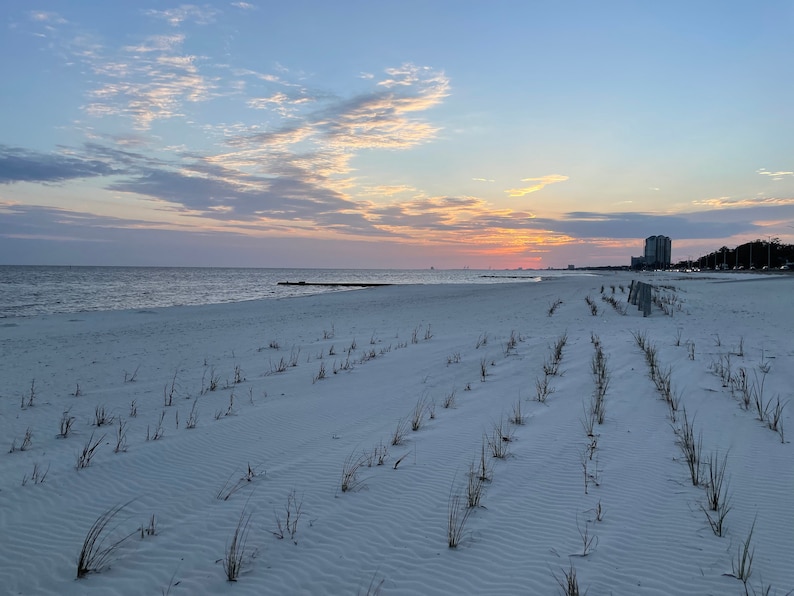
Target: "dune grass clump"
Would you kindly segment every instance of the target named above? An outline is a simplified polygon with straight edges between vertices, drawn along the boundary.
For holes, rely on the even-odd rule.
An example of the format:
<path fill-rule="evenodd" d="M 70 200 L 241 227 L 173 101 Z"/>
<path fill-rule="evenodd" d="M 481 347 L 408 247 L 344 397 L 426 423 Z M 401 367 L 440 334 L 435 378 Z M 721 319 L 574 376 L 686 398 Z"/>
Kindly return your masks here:
<path fill-rule="evenodd" d="M 524 425 L 527 417 L 523 414 L 521 405 L 522 401 L 520 398 L 513 404 L 511 414 L 509 418 L 510 423 L 516 426 L 520 426 Z"/>
<path fill-rule="evenodd" d="M 32 481 L 34 485 L 41 484 L 45 481 L 47 475 L 50 467 L 48 463 L 46 470 L 45 468 L 44 471 L 37 462 L 34 462 L 32 471 L 30 476 L 24 474 L 21 484 L 22 486 L 26 486 L 28 482 Z"/>
<path fill-rule="evenodd" d="M 594 334 L 591 339 L 595 347 L 595 353 L 591 362 L 591 370 L 594 378 L 595 388 L 591 402 L 591 413 L 595 420 L 599 424 L 603 424 L 605 419 L 605 397 L 610 378 L 607 367 L 607 359 L 603 351 L 599 337 Z"/>
<path fill-rule="evenodd" d="M 509 446 L 513 439 L 513 435 L 508 424 L 501 418 L 499 421 L 494 423 L 491 434 L 485 438 L 490 452 L 492 456 L 497 459 L 506 459 L 509 454 Z"/>
<path fill-rule="evenodd" d="M 198 399 L 194 400 L 186 422 L 185 427 L 187 429 L 192 429 L 196 428 L 198 422 L 199 416 L 197 409 Z"/>
<path fill-rule="evenodd" d="M 418 431 L 422 426 L 425 414 L 429 409 L 426 396 L 422 395 L 417 402 L 411 414 L 410 419 L 411 431 Z"/>
<path fill-rule="evenodd" d="M 126 432 L 127 424 L 119 415 L 117 422 L 118 422 L 116 430 L 116 443 L 114 449 L 114 453 L 126 452 L 127 448 L 127 434 Z"/>
<path fill-rule="evenodd" d="M 16 439 L 13 440 L 9 453 L 13 453 L 16 451 L 26 451 L 30 448 L 32 441 L 32 430 L 28 427 L 22 440 L 18 447 L 16 443 Z"/>
<path fill-rule="evenodd" d="M 243 566 L 246 560 L 247 552 L 246 548 L 248 535 L 252 514 L 247 512 L 244 506 L 234 531 L 230 540 L 226 547 L 225 555 L 223 559 L 223 567 L 226 577 L 229 582 L 236 582 Z"/>
<path fill-rule="evenodd" d="M 94 434 L 92 433 L 88 440 L 84 445 L 82 449 L 78 454 L 76 465 L 77 470 L 83 469 L 89 466 L 103 440 L 106 435 L 103 434 L 100 438 L 94 440 Z"/>
<path fill-rule="evenodd" d="M 560 306 L 564 303 L 563 302 L 560 298 L 558 298 L 550 303 L 549 302 L 549 307 L 547 313 L 549 317 L 552 317 Z"/>
<path fill-rule="evenodd" d="M 365 457 L 352 452 L 346 459 L 343 465 L 341 479 L 340 488 L 343 493 L 353 491 L 360 487 L 362 482 L 359 477 L 360 470 L 366 463 Z"/>
<path fill-rule="evenodd" d="M 284 539 L 286 535 L 297 545 L 296 538 L 298 523 L 302 514 L 302 509 L 303 501 L 297 497 L 296 489 L 292 489 L 288 495 L 283 515 L 274 512 L 277 528 L 272 532 L 278 539 Z"/>
<path fill-rule="evenodd" d="M 474 508 L 468 507 L 468 502 L 462 495 L 451 492 L 448 501 L 447 524 L 447 542 L 449 548 L 457 548 L 460 544 L 464 537 L 465 527 Z"/>
<path fill-rule="evenodd" d="M 442 408 L 448 409 L 454 407 L 456 399 L 456 390 L 454 389 L 447 393 L 446 393 L 442 401 Z"/>
<path fill-rule="evenodd" d="M 696 439 L 693 427 L 693 422 L 688 419 L 686 409 L 682 407 L 681 425 L 675 430 L 678 437 L 678 443 L 690 473 L 690 478 L 694 486 L 701 485 L 701 463 L 702 441 L 702 434 L 699 433 Z"/>
<path fill-rule="evenodd" d="M 115 518 L 129 503 L 130 502 L 110 508 L 100 515 L 89 529 L 83 542 L 77 561 L 77 578 L 83 578 L 91 573 L 98 573 L 108 565 L 113 556 L 122 544 L 136 532 L 114 540 L 109 539 L 114 529 L 111 524 Z"/>
<path fill-rule="evenodd" d="M 261 475 L 259 467 L 251 467 L 249 462 L 247 465 L 247 470 L 234 482 L 232 482 L 232 478 L 235 474 L 234 472 L 229 476 L 223 486 L 221 487 L 216 495 L 216 499 L 226 501 L 233 495 L 244 487 L 251 483 L 258 477 Z"/>
<path fill-rule="evenodd" d="M 582 551 L 580 555 L 582 557 L 586 557 L 591 554 L 596 550 L 598 543 L 598 536 L 590 533 L 588 522 L 585 522 L 584 529 L 580 526 L 577 516 L 577 530 L 582 541 Z"/>
<path fill-rule="evenodd" d="M 493 466 L 490 460 L 486 455 L 486 449 L 488 442 L 487 436 L 483 436 L 479 461 L 479 464 L 476 471 L 478 479 L 483 482 L 490 482 L 493 477 Z"/>
<path fill-rule="evenodd" d="M 611 305 L 613 309 L 621 315 L 627 315 L 627 304 L 623 303 L 618 300 L 612 295 L 602 295 L 602 300 L 607 303 Z"/>
<path fill-rule="evenodd" d="M 58 438 L 67 438 L 71 432 L 74 423 L 76 419 L 75 417 L 70 415 L 70 409 L 66 409 L 68 410 L 63 411 L 62 416 L 59 423 L 59 431 L 57 435 Z"/>
<path fill-rule="evenodd" d="M 580 596 L 581 594 L 575 569 L 572 563 L 571 563 L 568 570 L 561 569 L 562 577 L 558 577 L 555 573 L 553 576 L 561 590 L 560 594 L 563 596 Z"/>
<path fill-rule="evenodd" d="M 727 454 L 720 460 L 715 452 L 705 461 L 706 477 L 704 486 L 706 493 L 706 505 L 701 507 L 713 532 L 717 536 L 723 536 L 725 531 L 725 519 L 731 508 L 728 492 L 728 486 L 725 476 L 727 461 Z"/>
<path fill-rule="evenodd" d="M 544 375 L 541 379 L 541 377 L 536 378 L 535 386 L 536 388 L 536 401 L 541 403 L 545 403 L 547 399 L 550 394 L 554 393 L 555 390 L 550 384 L 548 375 Z"/>
<path fill-rule="evenodd" d="M 752 573 L 752 567 L 755 549 L 751 545 L 755 524 L 754 520 L 747 537 L 740 546 L 737 552 L 736 558 L 732 562 L 732 571 L 731 576 L 743 582 L 745 594 L 749 594 L 748 588 L 747 584 Z"/>
<path fill-rule="evenodd" d="M 392 446 L 399 446 L 404 444 L 406 436 L 408 432 L 408 421 L 404 418 L 400 418 L 391 437 L 391 442 L 390 440 Z"/>
<path fill-rule="evenodd" d="M 479 507 L 484 491 L 486 480 L 481 472 L 480 466 L 475 462 L 471 462 L 467 478 L 466 493 L 467 501 L 467 506 L 471 508 Z"/>
<path fill-rule="evenodd" d="M 384 465 L 388 457 L 388 447 L 381 442 L 380 441 L 372 450 L 364 452 L 363 456 L 366 467 L 380 466 Z"/>
<path fill-rule="evenodd" d="M 585 301 L 589 308 L 590 312 L 592 316 L 598 316 L 599 312 L 598 305 L 592 297 L 588 295 L 585 297 Z"/>

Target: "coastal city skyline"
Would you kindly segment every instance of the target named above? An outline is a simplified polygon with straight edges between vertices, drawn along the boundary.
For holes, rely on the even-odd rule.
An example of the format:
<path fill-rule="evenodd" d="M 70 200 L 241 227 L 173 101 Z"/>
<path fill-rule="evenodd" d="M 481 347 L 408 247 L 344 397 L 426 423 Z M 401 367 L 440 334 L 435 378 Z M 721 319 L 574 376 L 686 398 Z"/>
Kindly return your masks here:
<path fill-rule="evenodd" d="M 398 4 L 297 2 L 283 5 L 235 1 L 181 4 L 34 3 L 12 0 L 0 7 L 4 108 L 0 126 L 0 264 L 42 264 L 398 268 L 530 268 L 629 265 L 631 256 L 642 253 L 646 237 L 662 233 L 673 240 L 672 262 L 760 239 L 794 243 L 794 128 L 790 63 L 794 42 L 789 34 L 794 12 L 789 2 L 739 3 L 591 4 L 406 2 Z"/>

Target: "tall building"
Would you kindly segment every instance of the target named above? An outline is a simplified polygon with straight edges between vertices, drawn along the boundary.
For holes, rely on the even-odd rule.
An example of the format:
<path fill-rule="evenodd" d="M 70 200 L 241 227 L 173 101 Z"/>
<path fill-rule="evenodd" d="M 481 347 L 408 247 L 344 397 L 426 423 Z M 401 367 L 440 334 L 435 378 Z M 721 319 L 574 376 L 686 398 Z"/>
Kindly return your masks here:
<path fill-rule="evenodd" d="M 635 257 L 631 257 L 631 269 L 656 268 L 668 268 L 671 264 L 671 238 L 664 236 L 652 236 L 645 239 L 644 256 Z"/>
<path fill-rule="evenodd" d="M 661 236 L 651 236 L 645 239 L 645 245 L 644 258 L 646 266 L 656 268 L 665 268 L 670 266 L 671 262 L 671 240 L 669 237 Z"/>

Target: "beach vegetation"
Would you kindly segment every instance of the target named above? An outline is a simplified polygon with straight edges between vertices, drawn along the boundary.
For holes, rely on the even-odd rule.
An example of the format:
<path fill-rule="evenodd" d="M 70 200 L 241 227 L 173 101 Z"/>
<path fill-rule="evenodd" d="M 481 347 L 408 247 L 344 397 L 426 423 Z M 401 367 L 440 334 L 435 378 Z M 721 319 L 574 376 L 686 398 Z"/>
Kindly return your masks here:
<path fill-rule="evenodd" d="M 302 497 L 298 498 L 295 488 L 288 493 L 283 513 L 274 512 L 276 523 L 276 529 L 272 532 L 277 538 L 282 539 L 288 537 L 297 545 L 296 535 L 299 521 L 301 517 L 303 504 Z"/>
<path fill-rule="evenodd" d="M 115 554 L 125 541 L 131 537 L 134 533 L 118 537 L 112 537 L 117 527 L 112 525 L 115 518 L 130 502 L 115 506 L 105 511 L 97 518 L 89 529 L 86 535 L 79 553 L 77 564 L 77 578 L 83 578 L 92 573 L 98 573 L 108 566 Z"/>
<path fill-rule="evenodd" d="M 361 487 L 363 481 L 359 477 L 360 470 L 366 463 L 366 459 L 361 455 L 354 452 L 347 457 L 343 465 L 342 470 L 340 487 L 342 492 L 350 492 L 356 490 Z"/>
<path fill-rule="evenodd" d="M 407 434 L 409 426 L 408 420 L 405 418 L 400 418 L 397 423 L 393 433 L 391 437 L 391 446 L 399 446 L 404 444 Z"/>
<path fill-rule="evenodd" d="M 474 508 L 468 506 L 468 501 L 461 494 L 451 491 L 448 502 L 447 515 L 447 539 L 448 547 L 452 549 L 458 547 L 461 543 L 464 537 L 465 527 Z"/>
<path fill-rule="evenodd" d="M 70 409 L 66 409 L 68 410 L 63 411 L 59 424 L 59 431 L 57 436 L 60 438 L 66 438 L 70 435 L 74 423 L 76 418 L 70 414 Z"/>
<path fill-rule="evenodd" d="M 81 451 L 78 453 L 76 465 L 76 469 L 80 470 L 90 466 L 91 462 L 103 440 L 106 435 L 103 434 L 102 436 L 95 440 L 94 437 L 94 433 L 92 433 L 88 440 L 84 445 Z"/>
<path fill-rule="evenodd" d="M 248 559 L 247 541 L 252 515 L 252 513 L 246 511 L 246 507 L 244 507 L 239 517 L 234 531 L 230 539 L 227 543 L 223 560 L 223 567 L 226 577 L 229 582 L 236 582 L 244 565 Z"/>
<path fill-rule="evenodd" d="M 560 577 L 553 573 L 554 578 L 561 590 L 560 594 L 563 596 L 580 596 L 580 590 L 576 573 L 576 569 L 571 562 L 568 570 L 561 569 L 562 576 Z"/>
<path fill-rule="evenodd" d="M 48 464 L 46 469 L 42 469 L 38 462 L 34 462 L 32 471 L 30 476 L 24 474 L 21 484 L 22 486 L 26 486 L 31 480 L 34 485 L 40 484 L 44 482 L 51 466 Z"/>

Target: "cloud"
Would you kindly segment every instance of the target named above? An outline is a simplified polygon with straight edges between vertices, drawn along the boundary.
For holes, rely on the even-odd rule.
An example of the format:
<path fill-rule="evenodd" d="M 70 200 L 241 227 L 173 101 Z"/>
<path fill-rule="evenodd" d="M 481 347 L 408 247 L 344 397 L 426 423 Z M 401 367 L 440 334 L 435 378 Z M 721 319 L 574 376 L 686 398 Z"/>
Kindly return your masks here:
<path fill-rule="evenodd" d="M 7 184 L 18 182 L 56 183 L 79 178 L 89 178 L 114 174 L 116 170 L 105 162 L 100 160 L 89 160 L 79 157 L 57 154 L 45 154 L 19 148 L 0 145 L 0 183 Z"/>
<path fill-rule="evenodd" d="M 723 209 L 730 208 L 787 205 L 794 205 L 794 197 L 782 198 L 769 197 L 736 199 L 729 197 L 719 197 L 715 198 L 698 200 L 692 202 L 693 205 L 711 207 Z"/>
<path fill-rule="evenodd" d="M 238 2 L 232 2 L 231 5 L 242 10 L 255 10 L 256 6 L 247 2 L 243 2 L 242 1 Z"/>
<path fill-rule="evenodd" d="M 341 102 L 313 115 L 310 119 L 312 126 L 323 135 L 331 146 L 347 149 L 382 148 L 409 148 L 435 138 L 439 128 L 409 115 L 415 112 L 425 111 L 439 104 L 449 94 L 449 81 L 442 72 L 409 64 L 396 69 L 386 69 L 387 78 L 377 83 L 384 91 L 363 94 L 346 101 Z"/>
<path fill-rule="evenodd" d="M 193 5 L 181 5 L 180 7 L 161 11 L 153 9 L 146 10 L 144 13 L 149 16 L 167 21 L 172 26 L 178 26 L 187 21 L 193 22 L 200 25 L 205 25 L 213 23 L 218 13 L 218 11 L 207 6 L 201 7 Z"/>
<path fill-rule="evenodd" d="M 540 190 L 546 186 L 552 184 L 565 181 L 569 179 L 569 177 L 564 175 L 553 174 L 535 178 L 527 178 L 520 180 L 523 182 L 532 182 L 536 183 L 526 187 L 511 189 L 505 191 L 510 197 L 520 197 Z"/>
<path fill-rule="evenodd" d="M 766 168 L 762 168 L 756 171 L 760 175 L 769 176 L 772 180 L 777 181 L 783 180 L 786 177 L 790 176 L 794 176 L 794 171 L 774 171 L 774 172 L 766 170 Z"/>
<path fill-rule="evenodd" d="M 93 71 L 103 82 L 89 93 L 90 101 L 83 109 L 90 115 L 95 117 L 124 116 L 132 119 L 137 129 L 148 130 L 156 120 L 168 119 L 183 115 L 182 110 L 185 104 L 201 102 L 211 98 L 216 87 L 215 82 L 201 73 L 198 65 L 200 60 L 197 56 L 179 53 L 186 36 L 182 34 L 150 36 L 137 45 L 125 46 L 117 59 L 111 60 L 94 57 L 91 61 Z"/>
<path fill-rule="evenodd" d="M 653 235 L 666 235 L 674 239 L 689 238 L 723 238 L 742 233 L 756 233 L 761 227 L 745 218 L 721 218 L 713 211 L 707 211 L 677 215 L 630 212 L 607 213 L 585 212 L 568 212 L 558 219 L 539 219 L 538 223 L 575 238 L 586 239 L 640 239 Z"/>
<path fill-rule="evenodd" d="M 41 11 L 31 11 L 29 14 L 31 20 L 45 23 L 66 24 L 68 21 L 57 13 L 53 12 Z"/>

